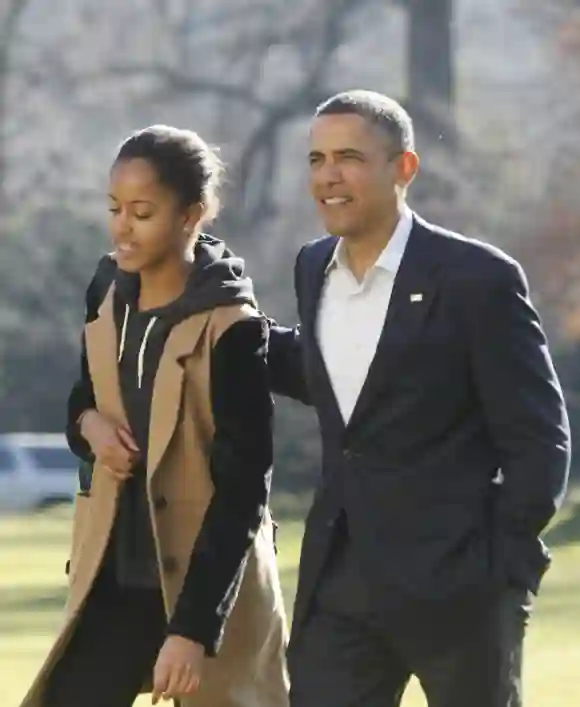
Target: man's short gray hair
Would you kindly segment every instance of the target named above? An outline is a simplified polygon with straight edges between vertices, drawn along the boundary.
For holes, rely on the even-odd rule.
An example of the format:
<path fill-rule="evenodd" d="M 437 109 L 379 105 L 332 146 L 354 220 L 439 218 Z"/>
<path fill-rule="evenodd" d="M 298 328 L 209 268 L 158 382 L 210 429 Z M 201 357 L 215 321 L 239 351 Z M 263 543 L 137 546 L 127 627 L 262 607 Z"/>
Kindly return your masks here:
<path fill-rule="evenodd" d="M 390 145 L 395 151 L 414 151 L 415 145 L 413 121 L 407 111 L 396 101 L 384 95 L 371 91 L 358 89 L 338 93 L 325 101 L 316 108 L 315 116 L 355 114 L 360 116 L 379 129 L 388 137 Z"/>

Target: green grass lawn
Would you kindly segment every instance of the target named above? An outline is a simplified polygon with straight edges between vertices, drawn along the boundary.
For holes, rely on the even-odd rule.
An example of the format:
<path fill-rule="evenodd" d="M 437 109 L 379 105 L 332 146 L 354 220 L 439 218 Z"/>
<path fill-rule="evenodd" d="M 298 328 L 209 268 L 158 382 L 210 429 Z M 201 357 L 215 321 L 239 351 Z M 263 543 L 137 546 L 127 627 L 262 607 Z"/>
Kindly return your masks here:
<path fill-rule="evenodd" d="M 0 675 L 2 679 L 2 694 L 0 707 L 16 707 L 41 661 L 58 627 L 60 612 L 65 597 L 64 574 L 70 524 L 70 511 L 66 509 L 28 516 L 0 518 Z M 554 564 L 546 579 L 537 604 L 528 639 L 525 668 L 526 707 L 570 707 L 580 704 L 580 528 L 580 498 L 569 504 L 547 537 L 554 551 Z M 286 598 L 290 609 L 295 588 L 295 572 L 302 526 L 294 513 L 281 523 L 279 559 Z M 423 707 L 425 703 L 416 684 L 412 684 L 405 699 L 404 707 Z M 136 704 L 142 707 L 149 702 L 147 697 L 141 697 Z"/>

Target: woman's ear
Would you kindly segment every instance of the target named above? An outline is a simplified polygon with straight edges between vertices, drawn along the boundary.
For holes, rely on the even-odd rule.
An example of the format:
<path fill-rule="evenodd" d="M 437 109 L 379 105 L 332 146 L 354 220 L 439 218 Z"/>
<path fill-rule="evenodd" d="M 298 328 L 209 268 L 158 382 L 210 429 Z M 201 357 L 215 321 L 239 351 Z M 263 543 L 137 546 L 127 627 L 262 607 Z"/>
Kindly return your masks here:
<path fill-rule="evenodd" d="M 201 224 L 205 209 L 203 204 L 199 202 L 188 207 L 186 214 L 186 220 L 184 226 L 184 231 L 188 232 L 190 236 L 191 236 L 198 231 Z"/>

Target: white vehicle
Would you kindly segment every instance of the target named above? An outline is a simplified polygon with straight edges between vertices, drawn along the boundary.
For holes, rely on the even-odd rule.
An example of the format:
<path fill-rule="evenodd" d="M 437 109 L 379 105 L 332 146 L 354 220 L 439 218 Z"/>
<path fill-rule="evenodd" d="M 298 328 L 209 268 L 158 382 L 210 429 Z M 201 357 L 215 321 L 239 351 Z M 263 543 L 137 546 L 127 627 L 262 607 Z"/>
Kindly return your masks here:
<path fill-rule="evenodd" d="M 67 445 L 65 436 L 61 434 L 16 433 L 0 435 L 0 512 L 12 512 L 34 510 L 73 501 L 78 488 L 78 460 L 70 451 Z"/>

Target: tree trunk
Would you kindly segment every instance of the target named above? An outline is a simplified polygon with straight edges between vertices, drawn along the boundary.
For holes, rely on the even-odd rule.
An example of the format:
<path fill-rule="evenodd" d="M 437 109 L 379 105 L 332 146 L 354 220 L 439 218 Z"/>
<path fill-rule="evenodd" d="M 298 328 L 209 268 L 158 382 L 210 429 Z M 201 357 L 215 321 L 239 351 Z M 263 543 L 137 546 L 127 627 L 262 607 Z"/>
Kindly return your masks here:
<path fill-rule="evenodd" d="M 408 106 L 416 124 L 418 141 L 427 145 L 442 139 L 445 145 L 453 149 L 456 145 L 457 137 L 454 111 L 455 105 L 454 44 L 453 20 L 454 0 L 407 0 L 408 16 Z"/>

